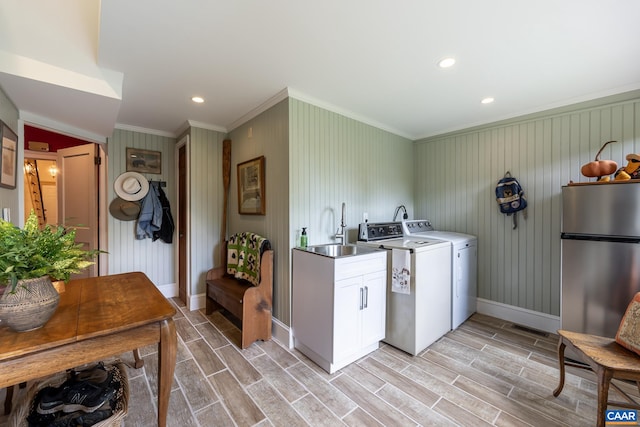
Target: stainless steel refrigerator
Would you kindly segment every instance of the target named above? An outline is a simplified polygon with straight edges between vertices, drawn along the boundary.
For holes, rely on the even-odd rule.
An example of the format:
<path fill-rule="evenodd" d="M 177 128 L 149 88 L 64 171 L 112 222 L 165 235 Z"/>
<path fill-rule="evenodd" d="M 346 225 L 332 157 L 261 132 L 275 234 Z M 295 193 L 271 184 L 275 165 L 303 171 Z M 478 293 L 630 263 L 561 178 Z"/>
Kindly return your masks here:
<path fill-rule="evenodd" d="M 564 186 L 562 190 L 563 205 L 561 242 L 562 264 L 561 325 L 562 329 L 610 337 L 614 337 L 620 321 L 633 295 L 640 290 L 640 183 L 633 181 L 621 183 L 583 184 Z"/>

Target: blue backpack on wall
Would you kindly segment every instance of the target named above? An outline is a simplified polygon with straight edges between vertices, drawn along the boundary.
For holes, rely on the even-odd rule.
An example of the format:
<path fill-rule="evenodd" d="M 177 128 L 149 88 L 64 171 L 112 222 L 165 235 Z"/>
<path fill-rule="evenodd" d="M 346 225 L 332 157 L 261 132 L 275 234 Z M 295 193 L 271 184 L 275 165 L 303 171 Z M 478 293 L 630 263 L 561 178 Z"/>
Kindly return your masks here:
<path fill-rule="evenodd" d="M 517 223 L 516 212 L 523 210 L 527 207 L 527 202 L 524 196 L 524 191 L 516 178 L 511 176 L 510 172 L 508 170 L 502 179 L 499 180 L 495 190 L 496 196 L 496 200 L 499 206 L 500 212 L 509 216 L 513 215 L 513 229 L 517 228 Z"/>

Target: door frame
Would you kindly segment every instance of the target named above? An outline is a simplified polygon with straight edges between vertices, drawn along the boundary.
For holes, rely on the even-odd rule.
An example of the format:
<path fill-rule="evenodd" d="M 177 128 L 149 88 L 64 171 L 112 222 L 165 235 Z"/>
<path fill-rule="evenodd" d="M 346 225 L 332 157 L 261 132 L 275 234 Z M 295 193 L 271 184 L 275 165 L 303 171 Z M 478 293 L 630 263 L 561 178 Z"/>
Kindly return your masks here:
<path fill-rule="evenodd" d="M 99 264 L 98 276 L 109 275 L 108 262 L 108 234 L 107 222 L 108 218 L 108 202 L 107 197 L 108 191 L 107 168 L 108 164 L 107 143 L 96 143 L 100 160 L 98 167 L 98 181 L 97 185 L 98 197 L 98 247 L 106 253 L 99 253 Z"/>
<path fill-rule="evenodd" d="M 98 167 L 98 181 L 96 190 L 98 193 L 98 208 L 97 212 L 98 218 L 98 243 L 100 250 L 108 251 L 107 211 L 107 167 L 108 161 L 106 148 L 106 144 L 88 141 L 85 141 L 89 144 L 96 144 L 101 161 Z M 23 149 L 23 153 L 19 169 L 22 172 L 22 164 L 25 158 L 41 159 L 46 160 L 57 160 L 57 154 L 54 152 L 45 152 Z M 98 276 L 108 275 L 108 253 L 102 253 L 99 255 L 98 270 Z M 24 197 L 24 185 L 18 192 L 19 196 L 19 206 L 20 224 L 24 223 L 23 219 L 25 214 L 24 206 L 25 202 Z M 63 167 L 59 164 L 58 167 Z"/>
<path fill-rule="evenodd" d="M 180 220 L 185 222 L 185 265 L 186 305 L 188 310 L 191 310 L 192 305 L 191 297 L 192 293 L 191 286 L 191 268 L 190 245 L 190 221 L 189 217 L 190 193 L 188 190 L 190 187 L 190 176 L 189 172 L 190 166 L 190 139 L 189 134 L 185 134 L 176 144 L 174 150 L 174 169 L 176 186 L 175 187 L 175 199 L 178 204 L 180 200 L 179 187 L 180 189 L 179 178 L 179 151 L 183 146 L 185 149 L 185 167 L 186 171 L 185 176 L 186 181 L 185 186 L 187 190 L 185 196 L 186 206 L 185 210 L 187 214 L 184 219 L 180 214 L 180 206 L 176 206 L 176 231 L 179 235 L 180 229 Z M 174 261 L 175 268 L 174 269 L 176 277 L 176 292 L 179 296 L 179 281 L 180 277 L 179 259 L 180 255 L 179 250 L 179 241 L 180 237 L 178 234 L 177 248 Z"/>

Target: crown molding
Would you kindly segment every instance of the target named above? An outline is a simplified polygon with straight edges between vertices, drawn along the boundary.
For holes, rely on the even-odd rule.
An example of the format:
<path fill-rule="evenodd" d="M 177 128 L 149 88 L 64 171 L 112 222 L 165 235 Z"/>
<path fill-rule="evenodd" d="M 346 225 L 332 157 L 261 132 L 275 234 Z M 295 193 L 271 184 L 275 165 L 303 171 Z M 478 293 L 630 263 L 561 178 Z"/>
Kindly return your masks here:
<path fill-rule="evenodd" d="M 238 127 L 244 124 L 275 105 L 283 100 L 287 99 L 289 96 L 289 88 L 284 88 L 261 104 L 230 124 L 228 127 L 228 133 L 234 130 Z"/>
<path fill-rule="evenodd" d="M 194 127 L 202 129 L 216 131 L 222 133 L 228 133 L 228 130 L 224 127 L 220 126 L 192 120 L 187 120 L 184 125 L 180 127 L 179 132 L 176 134 L 180 135 L 190 127 Z"/>
<path fill-rule="evenodd" d="M 606 105 L 625 102 L 636 99 L 640 97 L 640 84 L 633 84 L 568 100 L 538 108 L 518 112 L 504 116 L 488 122 L 482 122 L 470 123 L 453 128 L 447 129 L 431 134 L 425 134 L 415 139 L 415 142 L 423 142 L 447 137 L 458 134 L 477 131 L 488 128 L 529 121 L 570 112 L 574 112 L 596 108 Z"/>
<path fill-rule="evenodd" d="M 123 130 L 154 135 L 159 136 L 172 138 L 176 138 L 177 136 L 176 134 L 169 132 L 161 131 L 153 129 L 145 128 L 141 127 L 122 124 L 116 123 L 115 129 Z"/>
<path fill-rule="evenodd" d="M 364 116 L 359 115 L 351 111 L 334 105 L 310 96 L 291 88 L 287 88 L 290 97 L 298 100 L 335 113 L 382 130 L 413 141 L 415 137 L 399 130 L 388 126 Z"/>

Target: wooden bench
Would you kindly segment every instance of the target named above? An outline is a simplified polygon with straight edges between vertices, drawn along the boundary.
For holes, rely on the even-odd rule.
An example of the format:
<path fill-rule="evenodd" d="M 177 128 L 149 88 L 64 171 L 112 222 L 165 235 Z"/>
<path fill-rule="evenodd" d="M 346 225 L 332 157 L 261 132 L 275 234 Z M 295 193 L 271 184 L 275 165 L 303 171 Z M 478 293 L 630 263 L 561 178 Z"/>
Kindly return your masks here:
<path fill-rule="evenodd" d="M 241 334 L 241 349 L 249 347 L 256 340 L 270 340 L 272 335 L 272 299 L 273 277 L 273 250 L 265 250 L 262 255 L 260 265 L 260 282 L 257 287 L 247 281 L 236 278 L 226 273 L 226 266 L 212 269 L 207 272 L 206 281 L 206 314 L 210 315 L 214 311 L 223 308 L 242 321 Z M 226 242 L 223 250 L 226 255 Z"/>

